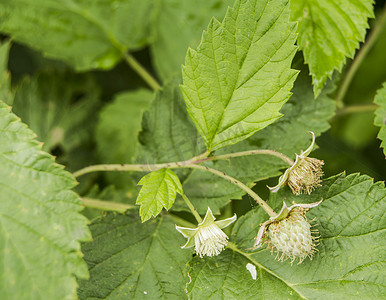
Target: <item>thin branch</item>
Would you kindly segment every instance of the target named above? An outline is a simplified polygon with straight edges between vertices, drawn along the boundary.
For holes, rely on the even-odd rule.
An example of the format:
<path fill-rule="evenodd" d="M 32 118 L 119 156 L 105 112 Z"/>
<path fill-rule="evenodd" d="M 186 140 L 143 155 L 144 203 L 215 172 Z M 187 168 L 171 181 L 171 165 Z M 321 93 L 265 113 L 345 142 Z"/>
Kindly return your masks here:
<path fill-rule="evenodd" d="M 360 50 L 352 63 L 341 84 L 336 98 L 336 102 L 338 109 L 342 108 L 344 105 L 343 101 L 346 95 L 348 89 L 358 69 L 378 38 L 382 30 L 384 23 L 386 20 L 386 4 L 375 25 L 368 38 Z"/>
<path fill-rule="evenodd" d="M 203 162 L 215 160 L 226 159 L 248 155 L 261 154 L 273 155 L 281 159 L 290 165 L 294 163 L 292 160 L 283 154 L 272 150 L 253 150 L 241 152 L 233 153 L 210 157 L 205 157 L 210 153 L 206 152 L 188 160 L 177 162 L 166 163 L 158 164 L 102 164 L 89 166 L 79 170 L 73 173 L 74 177 L 79 177 L 86 174 L 93 172 L 104 171 L 136 171 L 149 172 L 158 170 L 164 168 L 168 168 L 172 169 L 177 168 L 184 168 L 188 165 L 194 164 L 198 164 Z"/>
<path fill-rule="evenodd" d="M 148 71 L 130 54 L 126 52 L 123 53 L 125 61 L 137 72 L 137 74 L 155 91 L 162 89 L 160 85 Z"/>
<path fill-rule="evenodd" d="M 106 211 L 117 211 L 122 213 L 126 211 L 126 210 L 133 209 L 137 208 L 137 206 L 128 204 L 114 202 L 99 200 L 100 199 L 85 198 L 81 198 L 83 205 L 86 207 L 98 209 Z"/>
<path fill-rule="evenodd" d="M 277 215 L 273 209 L 251 189 L 243 183 L 236 179 L 218 170 L 210 168 L 205 166 L 192 164 L 193 165 L 188 165 L 185 167 L 189 168 L 198 169 L 210 172 L 218 176 L 223 178 L 236 185 L 250 195 L 267 213 L 270 217 L 274 217 Z"/>
<path fill-rule="evenodd" d="M 187 205 L 196 219 L 199 224 L 203 221 L 199 214 L 198 214 L 196 209 L 185 194 L 183 194 L 181 195 Z"/>
<path fill-rule="evenodd" d="M 356 113 L 360 113 L 371 112 L 375 110 L 378 106 L 374 104 L 364 104 L 362 105 L 354 105 L 346 106 L 336 112 L 336 117 L 338 117 L 349 114 Z"/>
<path fill-rule="evenodd" d="M 210 157 L 200 160 L 202 161 L 195 162 L 197 163 L 214 160 L 222 160 L 237 157 L 252 155 L 261 155 L 261 154 L 274 156 L 280 158 L 291 166 L 294 164 L 294 161 L 282 153 L 278 152 L 274 150 L 262 149 L 258 149 L 260 150 L 251 150 L 240 152 L 232 153 L 221 155 Z"/>

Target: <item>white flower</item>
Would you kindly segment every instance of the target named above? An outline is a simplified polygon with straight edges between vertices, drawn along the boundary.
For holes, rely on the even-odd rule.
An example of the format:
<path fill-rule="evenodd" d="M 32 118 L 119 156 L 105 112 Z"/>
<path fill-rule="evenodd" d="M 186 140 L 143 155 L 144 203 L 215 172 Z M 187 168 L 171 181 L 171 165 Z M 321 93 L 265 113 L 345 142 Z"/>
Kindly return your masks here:
<path fill-rule="evenodd" d="M 321 186 L 321 178 L 323 175 L 322 167 L 324 164 L 324 162 L 315 158 L 308 157 L 313 148 L 315 141 L 315 135 L 313 132 L 309 132 L 313 136 L 312 142 L 308 149 L 303 152 L 302 150 L 300 155 L 296 155 L 296 159 L 293 165 L 285 171 L 285 172 L 279 179 L 279 183 L 274 187 L 267 187 L 274 193 L 278 191 L 284 184 L 288 183 L 289 186 L 294 194 L 298 195 L 304 192 L 310 194 L 316 187 Z"/>
<path fill-rule="evenodd" d="M 227 227 L 237 219 L 236 215 L 230 218 L 224 220 L 216 221 L 214 216 L 209 206 L 203 221 L 199 224 L 197 228 L 188 228 L 184 227 L 176 226 L 176 228 L 184 237 L 188 239 L 187 243 L 180 248 L 189 248 L 195 245 L 195 251 L 201 258 L 205 255 L 210 256 L 216 256 L 226 247 L 228 238 L 227 235 L 220 229 Z"/>

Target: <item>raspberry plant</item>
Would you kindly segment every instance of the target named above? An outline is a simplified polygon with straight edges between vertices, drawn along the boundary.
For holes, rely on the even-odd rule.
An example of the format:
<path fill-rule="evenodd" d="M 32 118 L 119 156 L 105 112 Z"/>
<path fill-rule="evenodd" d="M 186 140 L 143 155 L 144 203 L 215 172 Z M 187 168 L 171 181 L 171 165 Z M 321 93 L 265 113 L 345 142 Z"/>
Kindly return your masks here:
<path fill-rule="evenodd" d="M 385 206 L 386 192 L 381 174 L 385 174 L 386 76 L 385 72 L 386 14 L 383 1 L 335 0 L 327 1 L 305 0 L 142 0 L 80 0 L 0 0 L 0 250 L 0 299 L 290 299 L 381 299 L 384 288 Z"/>

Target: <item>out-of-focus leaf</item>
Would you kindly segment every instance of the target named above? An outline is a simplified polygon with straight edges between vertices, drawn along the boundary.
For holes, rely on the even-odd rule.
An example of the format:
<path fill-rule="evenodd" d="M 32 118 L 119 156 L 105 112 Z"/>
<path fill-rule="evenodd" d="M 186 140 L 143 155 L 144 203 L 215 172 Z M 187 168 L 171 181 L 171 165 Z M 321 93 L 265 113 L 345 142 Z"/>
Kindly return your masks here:
<path fill-rule="evenodd" d="M 159 217 L 142 224 L 136 216 L 109 213 L 104 217 L 100 218 L 93 222 L 90 226 L 93 237 L 93 242 L 84 244 L 82 250 L 85 254 L 85 259 L 88 264 L 90 275 L 90 280 L 80 282 L 79 299 L 142 299 L 146 298 L 153 299 L 186 299 L 184 272 L 185 265 L 191 256 L 191 251 L 179 248 L 184 241 L 181 235 L 175 230 L 173 222 L 167 217 Z"/>
<path fill-rule="evenodd" d="M 14 0 L 5 0 L 0 2 L 0 31 L 10 34 L 13 39 L 42 51 L 47 56 L 64 60 L 79 70 L 98 68 L 107 69 L 113 67 L 121 58 L 124 51 L 137 49 L 147 44 L 151 35 L 150 30 L 155 7 L 155 1 L 147 0 L 138 1 L 132 0 L 99 1 L 89 0 L 36 0 L 32 1 Z"/>
<path fill-rule="evenodd" d="M 330 77 L 335 69 L 341 71 L 347 57 L 353 58 L 355 50 L 364 39 L 368 26 L 367 19 L 373 17 L 373 0 L 330 0 L 321 2 L 317 0 L 293 0 L 291 3 L 291 18 L 299 22 L 298 31 L 298 44 L 300 48 L 304 53 L 305 61 L 309 66 L 313 81 L 315 96 L 318 96 L 328 77 Z"/>
<path fill-rule="evenodd" d="M 43 150 L 49 151 L 60 145 L 64 150 L 68 152 L 91 140 L 93 125 L 95 124 L 97 107 L 99 107 L 99 91 L 92 78 L 86 75 L 75 75 L 69 72 L 63 72 L 49 71 L 40 73 L 35 77 L 25 79 L 17 89 L 13 106 L 13 110 L 24 122 L 28 124 L 37 135 L 39 139 L 44 142 Z"/>
<path fill-rule="evenodd" d="M 374 124 L 379 127 L 380 127 L 380 132 L 379 130 L 378 138 L 382 141 L 381 146 L 383 149 L 385 156 L 386 154 L 386 83 L 384 83 L 382 88 L 378 90 L 377 94 L 374 100 L 374 103 L 380 106 L 376 111 L 375 114 Z"/>
<path fill-rule="evenodd" d="M 297 72 L 291 68 L 291 63 L 296 50 L 294 44 L 296 37 L 296 23 L 289 20 L 289 2 L 284 0 L 254 1 L 239 0 L 235 3 L 234 8 L 228 10 L 222 23 L 213 18 L 204 34 L 197 50 L 189 49 L 187 53 L 183 70 L 183 84 L 182 89 L 189 114 L 204 140 L 208 150 L 212 151 L 241 141 L 272 123 L 281 117 L 279 111 L 289 97 Z"/>
<path fill-rule="evenodd" d="M 3 101 L 9 105 L 11 105 L 12 104 L 14 95 L 11 91 L 10 80 L 10 75 L 8 69 L 8 64 L 9 52 L 11 44 L 9 40 L 6 42 L 0 43 L 0 101 Z"/>
<path fill-rule="evenodd" d="M 88 272 L 80 251 L 80 241 L 86 241 L 90 239 L 90 233 L 87 227 L 87 220 L 79 212 L 82 208 L 80 200 L 75 193 L 70 190 L 75 186 L 76 182 L 71 174 L 64 171 L 62 166 L 56 164 L 51 156 L 41 150 L 41 146 L 35 139 L 35 134 L 14 115 L 4 103 L 0 102 L 0 173 L 0 250 L 2 254 L 0 258 L 0 290 L 2 299 L 75 299 L 77 285 L 75 276 L 79 278 L 88 278 Z"/>
<path fill-rule="evenodd" d="M 124 92 L 116 96 L 113 102 L 104 107 L 100 113 L 96 133 L 96 138 L 99 156 L 102 163 L 132 163 L 134 157 L 137 149 L 138 141 L 138 134 L 141 128 L 141 124 L 143 112 L 149 107 L 153 97 L 153 93 L 148 90 L 142 89 L 134 91 Z M 107 176 L 110 182 L 125 190 L 132 189 L 134 184 L 130 173 L 108 173 Z"/>
<path fill-rule="evenodd" d="M 144 176 L 138 183 L 138 185 L 143 185 L 138 195 L 136 203 L 140 205 L 140 215 L 143 223 L 153 216 L 156 217 L 161 211 L 163 207 L 167 210 L 171 208 L 175 200 L 177 193 L 182 194 L 183 192 L 181 183 L 177 175 L 170 169 L 163 168 L 157 171 L 154 171 Z"/>
<path fill-rule="evenodd" d="M 181 71 L 181 66 L 184 60 L 187 48 L 190 47 L 195 48 L 199 43 L 203 29 L 205 29 L 210 19 L 214 16 L 218 19 L 222 19 L 225 14 L 226 8 L 233 1 L 221 0 L 160 0 L 160 6 L 163 8 L 158 13 L 156 17 L 154 26 L 155 34 L 154 40 L 151 45 L 154 63 L 157 70 L 162 79 L 166 80 L 170 78 L 174 75 L 179 75 Z"/>

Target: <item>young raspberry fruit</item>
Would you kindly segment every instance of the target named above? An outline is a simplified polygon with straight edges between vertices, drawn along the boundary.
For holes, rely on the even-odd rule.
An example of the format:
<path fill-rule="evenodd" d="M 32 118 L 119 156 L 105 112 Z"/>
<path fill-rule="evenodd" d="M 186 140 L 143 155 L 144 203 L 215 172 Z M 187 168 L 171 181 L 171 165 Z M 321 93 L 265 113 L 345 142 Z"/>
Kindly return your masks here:
<path fill-rule="evenodd" d="M 310 194 L 316 187 L 321 186 L 321 178 L 323 175 L 322 167 L 324 164 L 324 162 L 315 158 L 305 157 L 300 159 L 295 168 L 292 169 L 289 173 L 288 180 L 288 184 L 294 194 L 298 195 L 304 192 Z"/>
<path fill-rule="evenodd" d="M 288 168 L 285 172 L 279 179 L 278 184 L 274 187 L 269 187 L 270 191 L 275 193 L 283 186 L 288 183 L 289 186 L 294 194 L 298 195 L 304 192 L 310 194 L 316 187 L 321 186 L 321 178 L 323 175 L 322 167 L 324 164 L 324 162 L 318 159 L 308 157 L 314 146 L 315 140 L 315 135 L 313 132 L 309 132 L 312 134 L 312 142 L 310 146 L 305 151 L 301 151 L 301 155 L 296 155 L 296 159 L 292 166 Z"/>
<path fill-rule="evenodd" d="M 259 248 L 263 245 L 263 242 L 268 244 L 267 249 L 275 250 L 279 254 L 275 257 L 282 261 L 291 258 L 291 264 L 297 259 L 299 259 L 299 263 L 303 262 L 308 256 L 311 260 L 316 250 L 316 244 L 318 237 L 311 236 L 313 233 L 317 233 L 317 230 L 311 230 L 311 226 L 307 220 L 305 213 L 309 209 L 318 206 L 322 201 L 309 204 L 294 204 L 289 208 L 283 201 L 283 206 L 280 212 L 274 217 L 261 224 L 257 235 L 253 247 L 247 250 L 253 250 Z"/>
<path fill-rule="evenodd" d="M 311 259 L 315 251 L 315 247 L 314 238 L 311 233 L 311 226 L 307 220 L 305 214 L 305 210 L 301 208 L 296 208 L 292 211 L 291 211 L 288 217 L 280 221 L 276 221 L 270 224 L 266 231 L 266 238 L 268 242 L 268 249 L 276 250 L 278 253 L 282 253 L 278 259 L 282 261 L 288 258 L 291 258 L 291 263 L 297 259 L 299 259 L 300 264 L 305 258 L 310 257 Z"/>

